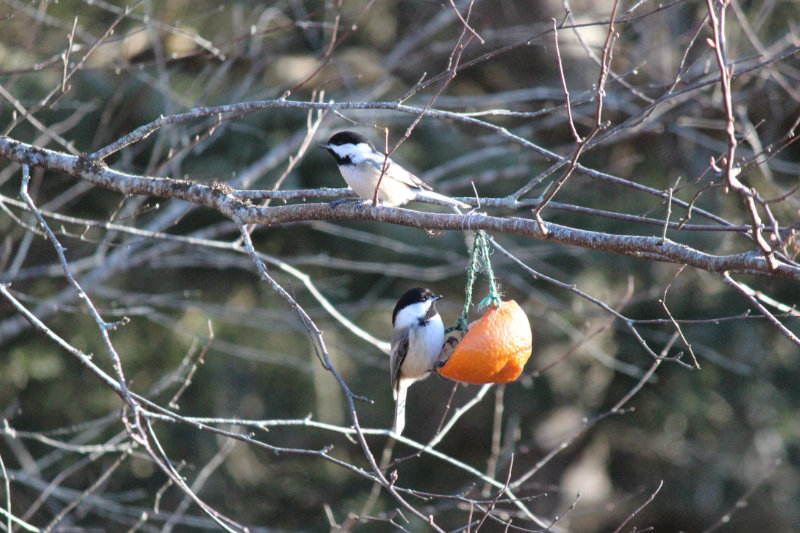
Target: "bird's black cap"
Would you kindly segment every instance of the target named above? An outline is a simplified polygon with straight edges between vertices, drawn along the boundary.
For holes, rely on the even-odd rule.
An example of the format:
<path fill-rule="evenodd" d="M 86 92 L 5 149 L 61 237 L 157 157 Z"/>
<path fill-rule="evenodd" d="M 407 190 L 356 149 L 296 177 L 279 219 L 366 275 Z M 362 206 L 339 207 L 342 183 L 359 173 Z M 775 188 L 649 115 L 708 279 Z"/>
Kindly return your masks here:
<path fill-rule="evenodd" d="M 348 144 L 357 144 L 364 143 L 375 149 L 372 145 L 364 136 L 352 131 L 342 131 L 331 136 L 327 143 L 319 145 L 324 148 L 328 148 L 330 146 L 340 146 Z"/>
<path fill-rule="evenodd" d="M 429 289 L 425 288 L 414 288 L 407 291 L 399 298 L 392 315 L 392 324 L 394 325 L 397 314 L 403 309 L 408 306 L 417 303 L 424 302 L 431 299 L 435 300 L 440 299 L 442 295 L 434 293 Z M 431 310 L 433 310 L 435 306 L 431 306 Z"/>
<path fill-rule="evenodd" d="M 342 156 L 332 149 L 332 147 L 350 144 L 354 145 L 363 143 L 368 145 L 371 150 L 375 151 L 374 147 L 364 136 L 352 131 L 341 131 L 332 136 L 327 143 L 322 143 L 318 146 L 327 150 L 334 158 L 339 166 L 353 164 L 352 158 L 348 155 Z"/>

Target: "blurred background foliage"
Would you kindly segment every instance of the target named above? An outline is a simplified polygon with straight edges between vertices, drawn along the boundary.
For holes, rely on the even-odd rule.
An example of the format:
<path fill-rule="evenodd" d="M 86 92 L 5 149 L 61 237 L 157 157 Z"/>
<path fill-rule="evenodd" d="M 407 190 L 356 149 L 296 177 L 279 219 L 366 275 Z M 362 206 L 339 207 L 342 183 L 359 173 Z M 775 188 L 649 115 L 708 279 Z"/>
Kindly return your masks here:
<path fill-rule="evenodd" d="M 555 528 L 568 531 L 613 531 L 664 482 L 655 499 L 626 527 L 662 531 L 797 531 L 800 525 L 799 349 L 716 275 L 666 264 L 501 235 L 496 239 L 533 269 L 592 295 L 634 320 L 645 339 L 660 351 L 675 332 L 661 303 L 664 299 L 699 361 L 700 371 L 666 362 L 619 415 L 607 416 L 585 431 L 517 491 L 541 517 L 563 516 Z M 0 10 L 0 113 L 5 135 L 52 149 L 89 153 L 155 118 L 198 107 L 282 97 L 344 101 L 396 101 L 424 107 L 441 87 L 441 80 L 409 96 L 410 88 L 445 71 L 463 28 L 447 1 L 145 1 L 128 4 L 100 1 L 3 1 Z M 175 406 L 182 415 L 257 420 L 312 419 L 347 426 L 352 423 L 340 387 L 318 362 L 299 318 L 259 278 L 251 260 L 240 253 L 53 220 L 76 274 L 107 320 L 132 319 L 112 334 L 133 389 L 166 405 L 202 352 L 202 360 Z M 603 116 L 611 132 L 580 159 L 584 166 L 661 191 L 679 184 L 674 195 L 737 225 L 749 223 L 740 199 L 724 192 L 708 161 L 726 151 L 721 99 L 712 56 L 704 2 L 621 2 L 613 65 Z M 621 321 L 566 288 L 545 282 L 495 253 L 492 264 L 506 296 L 522 304 L 534 328 L 534 355 L 519 381 L 485 397 L 436 448 L 480 470 L 486 470 L 495 430 L 500 436 L 497 479 L 524 473 L 592 418 L 606 412 L 633 388 L 653 362 Z M 0 408 L 6 423 L 0 454 L 10 474 L 13 513 L 42 528 L 108 469 L 121 454 L 90 452 L 78 446 L 124 441 L 119 398 L 1 302 L 0 314 Z M 348 318 L 380 339 L 389 340 L 394 299 L 406 288 L 425 284 L 446 295 L 439 312 L 452 325 L 463 305 L 467 247 L 463 236 L 369 223 L 310 222 L 254 230 L 256 249 L 299 270 Z M 460 71 L 433 106 L 466 114 L 506 108 L 516 113 L 479 116 L 564 157 L 575 147 L 564 108 L 550 18 L 578 25 L 586 45 L 599 58 L 613 2 L 573 1 L 569 20 L 560 2 L 475 1 L 469 21 L 486 43 L 470 40 L 460 63 L 502 50 Z M 156 425 L 163 447 L 190 482 L 207 474 L 198 494 L 217 509 L 256 530 L 323 530 L 360 513 L 372 487 L 367 480 L 320 458 L 270 452 L 181 425 Z M 765 198 L 782 198 L 771 207 L 783 226 L 797 222 L 800 154 L 796 145 L 783 146 L 798 120 L 798 3 L 732 1 L 728 13 L 729 60 L 736 64 L 735 103 L 748 181 Z M 118 170 L 267 189 L 275 185 L 306 132 L 308 114 L 303 110 L 272 109 L 217 123 L 206 119 L 165 128 L 108 160 Z M 440 191 L 459 196 L 506 197 L 553 163 L 482 127 L 426 117 L 395 155 Z M 6 200 L 18 198 L 20 168 L 10 164 L 0 170 L 1 279 L 56 332 L 112 372 L 95 324 L 74 298 L 50 244 L 30 231 L 31 216 Z M 185 495 L 137 450 L 55 527 L 65 530 L 206 529 L 214 525 L 197 507 L 180 510 Z M 42 210 L 171 234 L 234 241 L 237 228 L 217 214 L 179 202 L 121 197 L 62 175 L 34 170 L 32 192 Z M 273 264 L 272 273 L 322 327 L 334 364 L 353 391 L 375 402 L 356 404 L 363 427 L 389 428 L 393 409 L 385 355 L 334 320 L 297 278 Z M 575 173 L 543 215 L 549 222 L 619 234 L 661 235 L 659 226 L 571 210 L 571 206 L 664 219 L 666 207 L 660 196 Z M 570 29 L 559 30 L 561 54 L 579 131 L 592 126 L 599 69 Z M 398 486 L 431 493 L 480 495 L 481 482 L 469 474 L 424 454 L 398 464 Z M 368 469 L 360 449 L 338 433 L 305 427 L 253 428 L 230 423 L 227 427 L 280 447 L 319 449 L 332 444 L 333 457 Z M 396 143 L 415 116 L 387 110 L 357 110 L 328 114 L 312 141 L 321 142 L 336 130 L 358 128 L 381 146 L 384 127 Z M 424 442 L 435 434 L 450 401 L 453 385 L 435 377 L 410 389 L 408 437 Z M 280 188 L 341 187 L 343 182 L 328 155 L 311 147 L 289 173 Z M 670 238 L 716 255 L 753 249 L 740 232 L 668 231 Z M 470 510 L 457 500 L 408 498 L 450 531 L 466 525 Z M 740 276 L 741 280 L 792 307 L 800 295 L 796 281 Z M 396 502 L 384 491 L 360 530 L 388 531 Z M 478 387 L 458 387 L 451 405 L 462 405 Z M 532 189 L 525 198 L 541 196 L 558 172 Z M 378 458 L 386 437 L 368 438 Z M 502 215 L 529 216 L 529 211 L 488 210 Z M 47 129 L 24 119 L 19 104 Z M 500 398 L 502 427 L 492 426 Z M 786 318 L 787 328 L 800 333 L 796 319 Z M 66 64 L 77 69 L 62 85 Z M 397 458 L 414 452 L 398 443 Z M 687 210 L 674 208 L 672 221 L 685 216 Z M 711 223 L 694 213 L 689 223 Z"/>

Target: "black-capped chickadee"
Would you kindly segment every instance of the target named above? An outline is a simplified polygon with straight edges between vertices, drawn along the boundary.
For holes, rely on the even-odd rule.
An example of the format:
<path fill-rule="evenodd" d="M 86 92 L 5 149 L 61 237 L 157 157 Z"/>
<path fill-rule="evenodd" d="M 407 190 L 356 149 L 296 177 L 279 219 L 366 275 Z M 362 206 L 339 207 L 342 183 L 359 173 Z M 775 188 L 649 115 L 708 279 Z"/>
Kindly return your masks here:
<path fill-rule="evenodd" d="M 399 299 L 394 309 L 392 317 L 393 328 L 390 363 L 391 384 L 396 405 L 394 430 L 397 435 L 402 433 L 405 423 L 405 410 L 407 390 L 415 381 L 426 378 L 437 361 L 444 342 L 444 328 L 442 320 L 435 307 L 435 302 L 442 297 L 426 288 L 415 288 L 407 291 Z"/>
<path fill-rule="evenodd" d="M 377 197 L 379 203 L 388 206 L 399 206 L 415 200 L 425 200 L 458 208 L 471 209 L 470 205 L 432 191 L 430 186 L 379 151 L 364 136 L 351 131 L 342 131 L 333 135 L 328 142 L 318 145 L 327 150 L 334 158 L 345 181 L 358 195 L 363 201 L 372 201 L 379 181 L 380 187 Z"/>

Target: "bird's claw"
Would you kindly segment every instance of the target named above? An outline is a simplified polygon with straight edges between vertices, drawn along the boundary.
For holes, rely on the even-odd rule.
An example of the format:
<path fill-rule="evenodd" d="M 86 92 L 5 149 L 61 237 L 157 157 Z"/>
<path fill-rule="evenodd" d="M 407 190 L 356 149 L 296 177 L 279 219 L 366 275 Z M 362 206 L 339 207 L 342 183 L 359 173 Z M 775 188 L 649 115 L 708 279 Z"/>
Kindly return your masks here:
<path fill-rule="evenodd" d="M 366 203 L 362 200 L 357 198 L 347 197 L 349 198 L 343 198 L 333 201 L 328 204 L 328 208 L 332 210 L 339 206 L 346 203 L 353 203 L 354 208 L 360 211 Z"/>
<path fill-rule="evenodd" d="M 450 335 L 444 343 L 436 362 L 433 365 L 431 371 L 437 373 L 447 362 L 454 351 L 456 346 L 459 342 L 458 338 Z"/>
<path fill-rule="evenodd" d="M 333 201 L 328 204 L 329 209 L 334 209 L 339 206 L 346 203 L 357 201 L 360 203 L 360 201 L 354 198 L 346 197 L 348 198 L 341 198 Z"/>

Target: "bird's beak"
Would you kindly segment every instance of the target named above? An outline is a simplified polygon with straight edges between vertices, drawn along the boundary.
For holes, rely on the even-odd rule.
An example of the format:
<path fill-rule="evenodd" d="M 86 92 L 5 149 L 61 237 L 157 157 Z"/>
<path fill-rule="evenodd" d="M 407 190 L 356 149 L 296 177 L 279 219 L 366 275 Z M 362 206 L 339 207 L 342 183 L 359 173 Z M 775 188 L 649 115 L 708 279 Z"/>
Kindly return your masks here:
<path fill-rule="evenodd" d="M 327 149 L 328 149 L 330 145 L 327 143 L 321 143 L 318 145 L 320 148 Z"/>
<path fill-rule="evenodd" d="M 439 294 L 433 294 L 433 300 L 438 300 L 444 297 L 442 296 L 444 295 Z"/>

